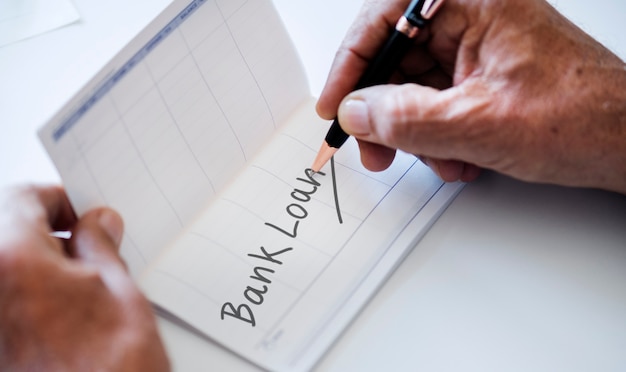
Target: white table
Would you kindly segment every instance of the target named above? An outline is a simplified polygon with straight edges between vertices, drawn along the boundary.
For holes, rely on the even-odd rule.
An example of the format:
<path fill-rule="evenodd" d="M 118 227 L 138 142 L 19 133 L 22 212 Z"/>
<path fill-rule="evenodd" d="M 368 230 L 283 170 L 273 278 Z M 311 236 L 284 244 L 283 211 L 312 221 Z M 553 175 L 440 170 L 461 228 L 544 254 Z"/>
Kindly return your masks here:
<path fill-rule="evenodd" d="M 527 184 L 487 172 L 480 180 L 467 186 L 378 294 L 317 367 L 322 371 L 372 370 L 481 371 L 626 371 L 626 197 L 606 192 Z M 58 177 L 37 139 L 34 132 L 117 51 L 165 6 L 170 0 L 107 1 L 74 0 L 83 18 L 79 23 L 0 49 L 0 124 L 4 132 L 0 138 L 0 186 L 21 182 L 58 182 Z M 319 92 L 337 46 L 360 5 L 359 0 L 275 0 L 301 54 L 315 94 Z M 159 325 L 176 371 L 233 370 L 256 370 L 251 366 L 217 346 L 162 319 Z M 573 0 L 554 2 L 573 21 L 626 59 L 626 38 L 622 37 L 626 6 L 622 0 L 583 1 Z"/>

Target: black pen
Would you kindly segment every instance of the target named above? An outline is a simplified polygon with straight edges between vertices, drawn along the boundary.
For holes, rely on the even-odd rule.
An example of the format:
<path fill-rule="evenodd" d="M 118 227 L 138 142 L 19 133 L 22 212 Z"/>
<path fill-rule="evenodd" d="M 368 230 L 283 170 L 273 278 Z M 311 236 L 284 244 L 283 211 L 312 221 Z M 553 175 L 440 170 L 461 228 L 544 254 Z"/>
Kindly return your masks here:
<path fill-rule="evenodd" d="M 404 14 L 398 21 L 392 34 L 375 58 L 370 64 L 357 84 L 355 90 L 375 85 L 387 83 L 419 32 L 434 15 L 442 4 L 444 0 L 413 0 L 408 7 Z M 336 117 L 333 122 L 317 155 L 311 168 L 314 172 L 318 172 L 330 159 L 350 136 L 343 131 Z"/>

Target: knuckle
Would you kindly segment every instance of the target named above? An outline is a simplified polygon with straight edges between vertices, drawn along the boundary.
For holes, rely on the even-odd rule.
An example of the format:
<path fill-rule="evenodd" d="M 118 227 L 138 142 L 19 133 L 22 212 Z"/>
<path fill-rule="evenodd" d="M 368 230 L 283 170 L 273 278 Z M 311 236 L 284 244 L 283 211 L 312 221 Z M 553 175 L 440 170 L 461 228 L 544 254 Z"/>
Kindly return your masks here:
<path fill-rule="evenodd" d="M 9 202 L 11 201 L 18 200 L 24 197 L 38 193 L 39 188 L 33 184 L 24 184 L 22 185 L 10 186 L 3 189 L 2 191 L 2 195 L 6 195 L 4 196 L 5 202 Z"/>
<path fill-rule="evenodd" d="M 93 287 L 106 287 L 101 273 L 99 269 L 92 267 L 84 266 L 81 275 L 81 280 Z"/>
<path fill-rule="evenodd" d="M 14 245 L 8 244 L 0 244 L 0 282 L 4 285 L 13 285 L 12 283 L 26 272 L 32 270 L 32 259 L 26 251 Z"/>
<path fill-rule="evenodd" d="M 414 124 L 418 114 L 416 104 L 415 106 L 410 87 L 406 86 L 401 86 L 394 90 L 392 94 L 388 94 L 383 98 L 382 105 L 385 109 L 380 111 L 383 116 L 379 119 L 378 133 L 381 139 L 385 144 L 398 146 L 407 143 L 410 139 L 415 126 Z"/>

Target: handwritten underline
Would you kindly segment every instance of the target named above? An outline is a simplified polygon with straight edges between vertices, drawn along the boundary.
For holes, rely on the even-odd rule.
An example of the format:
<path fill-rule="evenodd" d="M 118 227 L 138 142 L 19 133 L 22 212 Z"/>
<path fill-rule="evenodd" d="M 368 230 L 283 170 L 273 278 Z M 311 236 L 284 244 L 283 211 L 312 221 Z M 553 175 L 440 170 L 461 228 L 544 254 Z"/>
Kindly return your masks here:
<path fill-rule="evenodd" d="M 343 220 L 342 215 L 340 208 L 338 195 L 337 188 L 336 176 L 335 169 L 335 165 L 334 156 L 330 159 L 331 165 L 331 173 L 333 188 L 334 197 L 335 205 L 337 213 L 338 220 L 340 224 L 343 224 Z"/>

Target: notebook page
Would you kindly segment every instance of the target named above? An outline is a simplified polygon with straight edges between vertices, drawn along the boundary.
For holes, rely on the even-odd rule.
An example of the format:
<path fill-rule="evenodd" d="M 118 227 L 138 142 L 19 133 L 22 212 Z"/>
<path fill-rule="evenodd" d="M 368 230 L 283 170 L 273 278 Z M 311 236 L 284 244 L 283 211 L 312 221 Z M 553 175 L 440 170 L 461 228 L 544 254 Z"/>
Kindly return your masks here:
<path fill-rule="evenodd" d="M 367 172 L 361 165 L 356 142 L 352 139 L 338 152 L 334 162 L 315 175 L 305 169 L 312 160 L 328 126 L 317 117 L 312 99 L 300 109 L 236 179 L 142 277 L 140 284 L 152 301 L 196 329 L 259 365 L 270 370 L 286 370 L 309 369 L 386 277 L 422 235 L 460 188 L 460 184 L 445 185 L 426 167 L 413 156 L 399 153 L 390 169 L 380 173 Z"/>
<path fill-rule="evenodd" d="M 49 123 L 40 131 L 40 137 L 60 173 L 74 206 L 79 214 L 95 206 L 108 205 L 120 212 L 125 220 L 126 230 L 121 253 L 135 276 L 170 242 L 258 151 L 295 107 L 310 95 L 306 78 L 294 49 L 271 2 L 264 0 L 177 0 L 123 50 Z"/>

